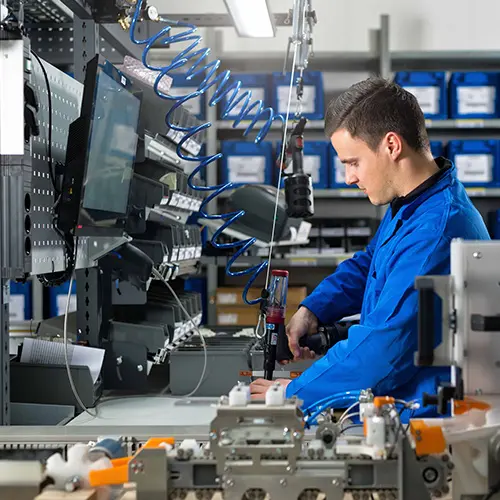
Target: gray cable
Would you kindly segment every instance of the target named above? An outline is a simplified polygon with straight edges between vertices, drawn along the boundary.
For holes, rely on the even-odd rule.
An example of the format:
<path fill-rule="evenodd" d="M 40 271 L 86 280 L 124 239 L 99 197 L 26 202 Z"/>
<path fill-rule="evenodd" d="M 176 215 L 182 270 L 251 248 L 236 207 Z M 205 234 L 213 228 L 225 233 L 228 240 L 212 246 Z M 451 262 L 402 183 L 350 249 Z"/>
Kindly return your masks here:
<path fill-rule="evenodd" d="M 182 396 L 168 396 L 169 398 L 180 399 L 188 398 L 194 396 L 204 381 L 207 367 L 208 357 L 206 341 L 199 329 L 171 286 L 166 279 L 162 276 L 160 272 L 153 268 L 152 274 L 167 286 L 186 318 L 192 324 L 193 330 L 199 335 L 204 351 L 204 360 L 203 371 L 197 384 L 191 392 Z M 72 392 L 78 404 L 82 410 L 93 418 L 98 417 L 98 412 L 96 407 L 95 413 L 91 412 L 84 404 L 79 395 L 71 372 L 68 354 L 68 324 L 69 308 L 71 296 L 73 279 L 73 274 L 70 280 L 64 319 L 63 334 L 65 364 L 68 378 Z"/>

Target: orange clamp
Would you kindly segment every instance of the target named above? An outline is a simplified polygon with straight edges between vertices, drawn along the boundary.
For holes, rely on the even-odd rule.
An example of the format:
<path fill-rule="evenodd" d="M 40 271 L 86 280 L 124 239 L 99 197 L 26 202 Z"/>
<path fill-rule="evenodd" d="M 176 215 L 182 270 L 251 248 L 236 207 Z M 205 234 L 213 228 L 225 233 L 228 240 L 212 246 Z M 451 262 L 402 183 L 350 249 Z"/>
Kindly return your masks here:
<path fill-rule="evenodd" d="M 422 420 L 410 420 L 410 430 L 415 442 L 415 447 L 416 455 L 420 456 L 443 453 L 446 449 L 446 443 L 441 426 L 429 426 Z"/>
<path fill-rule="evenodd" d="M 394 405 L 396 400 L 392 397 L 387 396 L 383 396 L 381 397 L 375 397 L 374 400 L 374 405 L 376 408 L 380 408 L 385 405 L 388 404 Z"/>
<path fill-rule="evenodd" d="M 94 488 L 106 486 L 114 486 L 124 484 L 129 482 L 129 467 L 130 463 L 138 454 L 143 449 L 148 449 L 161 448 L 164 444 L 175 445 L 175 438 L 150 438 L 144 445 L 133 457 L 127 457 L 111 460 L 112 467 L 110 468 L 99 470 L 91 470 L 89 473 L 89 480 L 90 486 Z"/>

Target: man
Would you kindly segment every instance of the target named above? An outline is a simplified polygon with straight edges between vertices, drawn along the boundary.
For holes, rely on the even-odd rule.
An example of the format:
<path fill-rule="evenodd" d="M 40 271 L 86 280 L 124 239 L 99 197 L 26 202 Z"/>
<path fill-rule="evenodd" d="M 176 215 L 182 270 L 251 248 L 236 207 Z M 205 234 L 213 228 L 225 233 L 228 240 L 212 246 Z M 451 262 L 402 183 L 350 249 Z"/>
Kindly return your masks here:
<path fill-rule="evenodd" d="M 360 313 L 360 324 L 350 327 L 347 340 L 337 343 L 296 380 L 279 380 L 286 388 L 287 397 L 296 395 L 307 407 L 325 397 L 351 390 L 370 388 L 377 394 L 388 395 L 408 400 L 420 398 L 423 392 L 435 393 L 439 382 L 449 380 L 449 368 L 419 368 L 414 365 L 414 353 L 417 349 L 417 328 L 418 294 L 414 287 L 415 277 L 423 275 L 444 275 L 450 272 L 450 243 L 453 238 L 488 240 L 489 236 L 483 220 L 469 199 L 452 163 L 443 157 L 433 159 L 426 130 L 424 117 L 415 97 L 394 83 L 376 78 L 357 83 L 328 105 L 325 122 L 325 131 L 345 167 L 347 184 L 359 186 L 375 206 L 390 204 L 375 236 L 366 249 L 338 266 L 303 302 L 287 326 L 290 348 L 296 359 L 313 358 L 315 354 L 298 347 L 298 340 L 303 336 L 315 332 L 319 324 L 332 324 L 347 316 Z M 250 388 L 254 398 L 262 398 L 271 382 L 257 379 Z"/>

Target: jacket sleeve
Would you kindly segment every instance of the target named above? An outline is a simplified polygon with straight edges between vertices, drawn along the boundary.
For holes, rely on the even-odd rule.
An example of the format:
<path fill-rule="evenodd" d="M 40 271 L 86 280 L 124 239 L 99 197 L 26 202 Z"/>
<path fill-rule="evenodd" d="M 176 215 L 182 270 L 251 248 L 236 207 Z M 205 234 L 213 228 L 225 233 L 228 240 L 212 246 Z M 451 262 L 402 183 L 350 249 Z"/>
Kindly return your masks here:
<path fill-rule="evenodd" d="M 348 339 L 340 342 L 331 348 L 325 356 L 317 361 L 298 378 L 292 381 L 287 388 L 287 397 L 295 395 L 304 402 L 305 408 L 325 397 L 346 391 L 372 388 L 377 394 L 390 394 L 396 388 L 404 385 L 416 374 L 418 369 L 414 364 L 414 353 L 418 346 L 417 330 L 418 293 L 414 285 L 416 276 L 449 273 L 450 259 L 450 241 L 447 237 L 436 238 L 439 230 L 434 223 L 432 227 L 417 228 L 402 240 L 384 265 L 383 273 L 378 268 L 376 278 L 371 277 L 376 283 L 370 283 L 370 296 L 373 290 L 375 305 L 363 324 L 350 326 Z"/>
<path fill-rule="evenodd" d="M 339 264 L 334 273 L 324 279 L 300 305 L 310 310 L 318 319 L 321 324 L 331 324 L 345 317 L 360 313 L 367 279 L 374 251 L 385 220 L 385 218 L 381 223 L 377 232 L 364 251 L 356 252 L 353 257 Z"/>

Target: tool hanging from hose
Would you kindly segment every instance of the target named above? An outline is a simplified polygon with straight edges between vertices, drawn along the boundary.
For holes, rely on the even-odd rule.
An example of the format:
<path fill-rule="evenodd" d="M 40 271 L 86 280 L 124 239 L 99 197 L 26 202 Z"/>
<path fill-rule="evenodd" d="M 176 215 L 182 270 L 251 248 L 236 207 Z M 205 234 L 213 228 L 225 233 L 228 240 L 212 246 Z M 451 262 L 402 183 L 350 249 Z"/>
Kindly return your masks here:
<path fill-rule="evenodd" d="M 263 270 L 267 268 L 266 283 L 266 290 L 269 283 L 270 271 L 275 231 L 276 214 L 279 200 L 279 190 L 277 191 L 272 233 L 270 238 L 269 259 L 255 266 L 237 271 L 230 270 L 235 261 L 253 245 L 255 238 L 229 243 L 218 243 L 218 238 L 230 225 L 244 215 L 243 210 L 222 214 L 210 214 L 206 211 L 207 205 L 223 192 L 233 188 L 233 184 L 229 183 L 210 186 L 199 186 L 194 183 L 196 176 L 203 170 L 221 158 L 221 154 L 206 156 L 186 156 L 182 149 L 183 145 L 192 138 L 211 126 L 210 122 L 195 126 L 181 126 L 172 122 L 177 108 L 192 99 L 197 98 L 215 86 L 213 97 L 209 101 L 209 106 L 223 105 L 222 115 L 224 119 L 240 104 L 241 109 L 232 127 L 253 116 L 243 135 L 247 136 L 255 127 L 258 121 L 265 120 L 254 142 L 260 143 L 267 135 L 274 121 L 279 121 L 283 126 L 283 157 L 288 126 L 292 96 L 295 81 L 296 63 L 309 53 L 309 47 L 302 47 L 311 40 L 309 27 L 310 23 L 305 21 L 306 8 L 310 9 L 310 0 L 295 0 L 293 12 L 293 58 L 286 117 L 276 114 L 272 108 L 265 108 L 261 99 L 251 103 L 251 90 L 240 93 L 241 81 L 229 83 L 230 71 L 225 71 L 217 75 L 220 64 L 219 60 L 208 62 L 209 48 L 198 48 L 201 42 L 201 36 L 195 34 L 197 27 L 191 24 L 175 21 L 159 17 L 159 21 L 167 25 L 151 38 L 137 39 L 136 28 L 144 9 L 144 0 L 138 0 L 130 28 L 130 39 L 135 44 L 145 46 L 142 59 L 143 65 L 147 68 L 158 73 L 153 89 L 161 99 L 175 101 L 165 120 L 168 127 L 184 135 L 177 147 L 176 153 L 181 159 L 199 164 L 190 175 L 188 181 L 190 188 L 199 191 L 210 192 L 203 202 L 199 211 L 202 218 L 222 221 L 221 227 L 213 233 L 211 242 L 214 247 L 220 249 L 237 249 L 235 253 L 228 261 L 225 273 L 230 276 L 251 275 L 249 280 L 243 291 L 243 300 L 250 305 L 262 302 L 262 297 L 252 300 L 247 299 L 248 290 Z M 163 93 L 158 88 L 163 77 L 183 66 L 187 66 L 186 76 L 188 80 L 201 74 L 205 76 L 197 90 L 187 95 L 175 96 Z M 171 63 L 165 66 L 155 66 L 148 61 L 149 52 L 156 45 L 173 45 L 177 43 L 187 43 L 187 47 L 182 49 L 173 59 Z M 172 28 L 182 28 L 181 33 L 171 34 Z M 282 173 L 280 169 L 278 187 L 281 183 Z M 299 70 L 303 70 L 304 64 L 301 63 Z"/>

